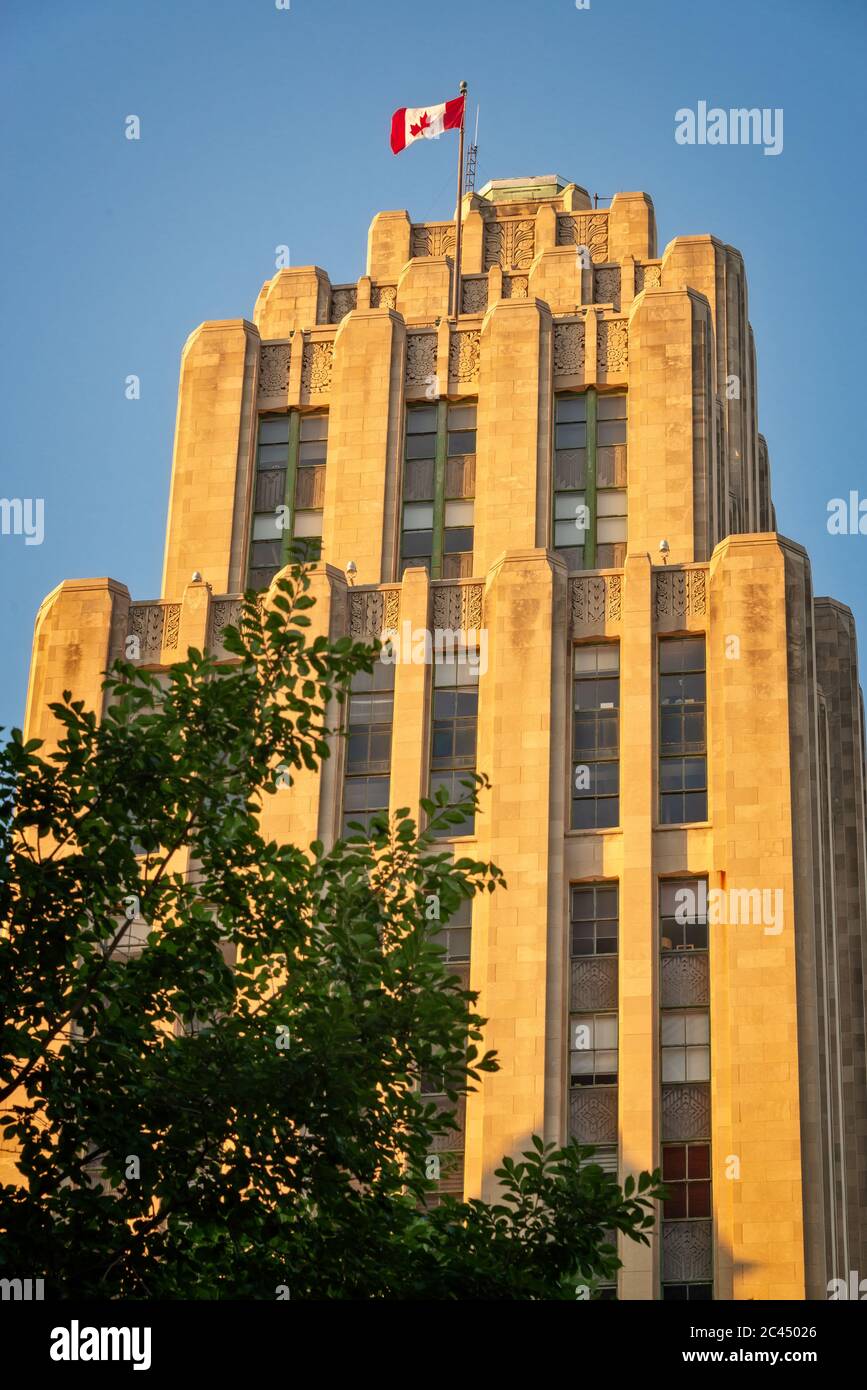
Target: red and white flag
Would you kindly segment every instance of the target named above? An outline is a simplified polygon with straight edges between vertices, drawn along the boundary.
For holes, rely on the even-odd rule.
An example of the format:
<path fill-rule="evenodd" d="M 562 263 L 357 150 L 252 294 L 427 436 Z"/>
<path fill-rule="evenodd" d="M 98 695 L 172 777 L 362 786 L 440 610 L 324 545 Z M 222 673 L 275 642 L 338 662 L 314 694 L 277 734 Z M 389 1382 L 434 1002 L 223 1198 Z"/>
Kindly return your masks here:
<path fill-rule="evenodd" d="M 460 129 L 464 117 L 465 95 L 439 105 L 416 108 L 401 108 L 393 113 L 391 128 L 391 148 L 394 154 L 399 153 L 418 138 L 438 138 L 446 129 Z"/>

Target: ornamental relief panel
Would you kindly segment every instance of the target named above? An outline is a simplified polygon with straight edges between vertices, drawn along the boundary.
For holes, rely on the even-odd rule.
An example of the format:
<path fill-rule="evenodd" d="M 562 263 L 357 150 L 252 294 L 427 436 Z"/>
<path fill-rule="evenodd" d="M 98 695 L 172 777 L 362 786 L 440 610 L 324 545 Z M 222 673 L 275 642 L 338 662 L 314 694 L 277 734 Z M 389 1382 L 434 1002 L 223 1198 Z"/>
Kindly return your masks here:
<path fill-rule="evenodd" d="M 396 309 L 396 299 L 397 289 L 396 285 L 371 285 L 371 308 L 386 308 L 392 310 Z"/>
<path fill-rule="evenodd" d="M 165 622 L 165 607 L 159 603 L 131 605 L 128 612 L 127 640 L 134 638 L 138 645 L 133 648 L 135 654 L 129 659 L 151 662 L 159 661 L 161 655 Z"/>
<path fill-rule="evenodd" d="M 445 224 L 413 225 L 411 231 L 410 254 L 412 258 L 421 257 L 439 257 L 453 255 L 455 246 L 455 231 L 454 222 Z"/>
<path fill-rule="evenodd" d="M 462 312 L 467 314 L 482 313 L 487 308 L 488 294 L 488 283 L 486 275 L 475 278 L 462 278 Z"/>
<path fill-rule="evenodd" d="M 480 344 L 480 329 L 459 331 L 451 334 L 449 348 L 449 379 L 462 383 L 472 382 L 477 379 L 479 368 Z"/>
<path fill-rule="evenodd" d="M 370 640 L 378 638 L 383 630 L 385 607 L 384 593 L 377 590 L 351 590 L 349 594 L 349 633 L 352 638 L 358 640 Z"/>
<path fill-rule="evenodd" d="M 437 358 L 437 339 L 435 333 L 409 333 L 406 340 L 405 384 L 410 387 L 423 385 L 435 377 Z"/>
<path fill-rule="evenodd" d="M 645 289 L 661 287 L 661 265 L 647 265 L 635 264 L 635 293 L 639 293 Z"/>
<path fill-rule="evenodd" d="M 593 1011 L 616 1010 L 618 1006 L 618 957 L 593 956 L 571 960 L 571 1009 L 578 1011 Z"/>
<path fill-rule="evenodd" d="M 605 262 L 608 257 L 608 213 L 559 214 L 557 218 L 557 245 L 587 246 L 592 262 Z"/>
<path fill-rule="evenodd" d="M 555 323 L 553 333 L 553 375 L 582 375 L 585 368 L 585 322 L 573 323 Z"/>
<path fill-rule="evenodd" d="M 708 1221 L 685 1220 L 664 1222 L 662 1229 L 662 1277 L 664 1281 L 675 1282 L 711 1281 L 713 1275 L 713 1256 L 712 1223 Z"/>
<path fill-rule="evenodd" d="M 223 647 L 223 634 L 226 627 L 230 626 L 239 627 L 243 611 L 243 599 L 219 599 L 212 601 L 209 615 L 207 644 L 210 651 L 214 651 Z"/>
<path fill-rule="evenodd" d="M 662 621 L 705 616 L 707 609 L 707 570 L 703 569 L 665 569 L 655 574 L 655 614 L 658 621 Z"/>
<path fill-rule="evenodd" d="M 570 617 L 573 625 L 604 626 L 605 622 L 620 622 L 622 614 L 622 576 L 618 574 L 573 578 L 569 582 Z"/>
<path fill-rule="evenodd" d="M 707 1006 L 709 1002 L 709 963 L 707 952 L 678 951 L 661 953 L 661 1007 L 680 1007 Z"/>
<path fill-rule="evenodd" d="M 570 1136 L 582 1144 L 617 1144 L 618 1133 L 617 1124 L 617 1087 L 594 1087 L 574 1087 L 570 1092 Z"/>
<path fill-rule="evenodd" d="M 323 391 L 330 388 L 333 359 L 333 341 L 304 342 L 301 377 L 301 390 L 309 392 Z"/>
<path fill-rule="evenodd" d="M 611 303 L 616 311 L 620 311 L 621 279 L 620 267 L 614 266 L 597 269 L 594 273 L 594 302 L 602 304 Z"/>
<path fill-rule="evenodd" d="M 483 624 L 483 604 L 484 586 L 480 584 L 450 585 L 436 584 L 432 590 L 432 627 L 442 631 L 465 632 L 481 630 Z"/>
<path fill-rule="evenodd" d="M 625 374 L 628 364 L 628 332 L 626 320 L 607 319 L 599 318 L 597 326 L 597 368 L 600 373 Z"/>
<path fill-rule="evenodd" d="M 662 1086 L 662 1139 L 668 1141 L 687 1141 L 705 1139 L 710 1136 L 710 1089 L 707 1083 L 667 1084 Z"/>
<path fill-rule="evenodd" d="M 291 343 L 265 343 L 261 345 L 259 364 L 258 387 L 259 393 L 264 396 L 285 395 L 288 389 L 291 358 Z"/>
<path fill-rule="evenodd" d="M 484 269 L 488 270 L 491 266 L 498 265 L 505 271 L 529 269 L 535 252 L 535 222 L 531 219 L 503 219 L 486 222 L 484 230 Z"/>
<path fill-rule="evenodd" d="M 356 308 L 357 300 L 357 286 L 340 286 L 332 289 L 331 302 L 330 323 L 339 324 L 347 314 Z"/>
<path fill-rule="evenodd" d="M 529 281 L 527 275 L 504 275 L 502 285 L 502 298 L 507 299 L 527 299 L 529 294 Z"/>

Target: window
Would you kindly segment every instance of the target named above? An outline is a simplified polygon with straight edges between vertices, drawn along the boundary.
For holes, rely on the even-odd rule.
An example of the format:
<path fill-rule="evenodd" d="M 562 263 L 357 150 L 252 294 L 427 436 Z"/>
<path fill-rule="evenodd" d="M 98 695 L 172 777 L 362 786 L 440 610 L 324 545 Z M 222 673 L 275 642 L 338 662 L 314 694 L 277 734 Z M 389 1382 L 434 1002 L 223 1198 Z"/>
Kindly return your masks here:
<path fill-rule="evenodd" d="M 706 676 L 705 669 L 705 641 L 703 636 L 660 640 L 659 648 L 659 700 L 660 820 L 662 824 L 677 824 L 707 820 Z"/>
<path fill-rule="evenodd" d="M 616 642 L 575 646 L 573 650 L 573 721 L 572 810 L 571 824 L 573 829 L 605 828 L 619 825 L 619 648 Z"/>
<path fill-rule="evenodd" d="M 665 1009 L 661 1015 L 661 1067 L 663 1083 L 703 1082 L 710 1080 L 710 1067 L 709 1016 L 707 1010 L 683 1010 Z"/>
<path fill-rule="evenodd" d="M 663 1204 L 663 1216 L 664 1220 L 707 1219 L 712 1215 L 711 1186 L 710 1145 L 701 1143 L 663 1144 L 662 1178 L 670 1194 Z"/>
<path fill-rule="evenodd" d="M 372 673 L 358 672 L 353 678 L 347 715 L 347 740 L 343 808 L 343 835 L 358 834 L 350 828 L 350 822 L 360 822 L 368 833 L 375 815 L 388 814 L 390 783 L 390 764 L 393 711 L 394 663 L 377 660 Z"/>
<path fill-rule="evenodd" d="M 618 1037 L 618 1020 L 616 1014 L 574 1014 L 570 1021 L 570 1043 L 571 1049 L 570 1070 L 572 1087 L 614 1085 L 617 1081 L 618 1059 L 617 1047 Z"/>
<path fill-rule="evenodd" d="M 571 957 L 598 955 L 616 955 L 618 946 L 618 884 L 604 884 L 573 886 L 571 892 Z"/>
<path fill-rule="evenodd" d="M 662 952 L 682 950 L 706 951 L 708 947 L 707 884 L 706 879 L 679 879 L 660 882 L 660 939 Z"/>
<path fill-rule="evenodd" d="M 328 423 L 328 414 L 292 412 L 260 417 L 257 450 L 248 584 L 255 589 L 266 588 L 280 568 L 296 557 L 310 562 L 320 558 L 321 547 Z"/>
<path fill-rule="evenodd" d="M 667 1284 L 663 1286 L 663 1301 L 712 1301 L 713 1295 L 713 1286 L 709 1282 L 699 1284 Z"/>
<path fill-rule="evenodd" d="M 433 578 L 469 577 L 472 573 L 476 435 L 476 403 L 434 403 L 407 407 L 400 574 L 409 566 L 423 566 Z"/>
<path fill-rule="evenodd" d="M 553 546 L 563 555 L 569 570 L 622 567 L 625 559 L 627 535 L 627 474 L 626 449 L 627 403 L 625 394 L 600 394 L 593 387 L 582 393 L 557 396 L 555 404 Z"/>
<path fill-rule="evenodd" d="M 468 658 L 475 654 L 458 649 L 445 653 L 443 659 L 437 654 L 434 667 L 433 715 L 430 788 L 432 794 L 443 786 L 448 792 L 450 801 L 456 803 L 468 798 L 470 791 L 461 784 L 475 768 L 478 707 L 479 662 Z M 473 834 L 475 817 L 471 811 L 461 823 L 445 827 L 438 833 L 448 837 Z"/>
<path fill-rule="evenodd" d="M 472 899 L 464 899 L 444 927 L 435 922 L 431 924 L 433 928 L 432 940 L 445 949 L 445 962 L 449 964 L 465 964 L 470 961 L 471 951 L 471 931 Z"/>

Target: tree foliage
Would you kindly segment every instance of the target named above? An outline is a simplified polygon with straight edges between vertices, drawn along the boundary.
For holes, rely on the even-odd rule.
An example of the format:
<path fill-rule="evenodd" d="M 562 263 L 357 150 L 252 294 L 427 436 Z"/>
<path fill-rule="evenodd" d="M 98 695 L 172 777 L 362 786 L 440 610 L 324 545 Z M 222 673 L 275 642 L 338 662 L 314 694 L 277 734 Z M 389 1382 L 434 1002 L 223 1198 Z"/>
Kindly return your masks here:
<path fill-rule="evenodd" d="M 310 636 L 308 579 L 300 567 L 281 579 L 266 606 L 248 596 L 239 627 L 225 637 L 230 663 L 191 649 L 163 683 L 153 674 L 118 661 L 106 678 L 106 708 L 99 718 L 68 693 L 52 708 L 61 730 L 54 752 L 15 731 L 0 760 L 0 1142 L 17 1150 L 21 1183 L 0 1188 L 0 1274 L 45 1276 L 48 1296 L 99 1298 L 575 1298 L 575 1284 L 608 1276 L 618 1263 L 604 1233 L 618 1230 L 643 1241 L 659 1177 L 645 1175 L 626 1193 L 575 1145 L 558 1150 L 535 1139 L 522 1160 L 504 1159 L 498 1203 L 445 1201 L 430 1209 L 426 1158 L 455 1120 L 418 1093 L 421 1073 L 442 1069 L 452 1104 L 497 1063 L 482 1047 L 483 1021 L 431 938 L 425 907 L 434 899 L 445 923 L 465 898 L 503 887 L 495 865 L 452 855 L 431 832 L 463 817 L 441 797 L 422 806 L 429 825 L 421 833 L 406 810 L 331 846 L 280 844 L 262 834 L 261 811 L 268 797 L 291 797 L 293 773 L 319 767 L 334 737 L 325 713 L 345 700 L 354 673 L 372 669 L 377 647 Z"/>

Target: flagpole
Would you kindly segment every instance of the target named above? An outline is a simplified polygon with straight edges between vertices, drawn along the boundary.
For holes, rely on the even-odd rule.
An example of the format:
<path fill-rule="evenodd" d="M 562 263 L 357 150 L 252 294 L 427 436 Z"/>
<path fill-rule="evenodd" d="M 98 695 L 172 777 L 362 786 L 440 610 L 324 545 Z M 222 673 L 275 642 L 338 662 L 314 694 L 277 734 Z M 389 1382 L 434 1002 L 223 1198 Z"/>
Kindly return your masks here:
<path fill-rule="evenodd" d="M 459 135 L 457 198 L 455 225 L 455 249 L 453 299 L 453 316 L 457 322 L 461 304 L 461 255 L 464 142 L 467 86 L 466 80 L 460 82 L 459 94 L 464 98 Z"/>

